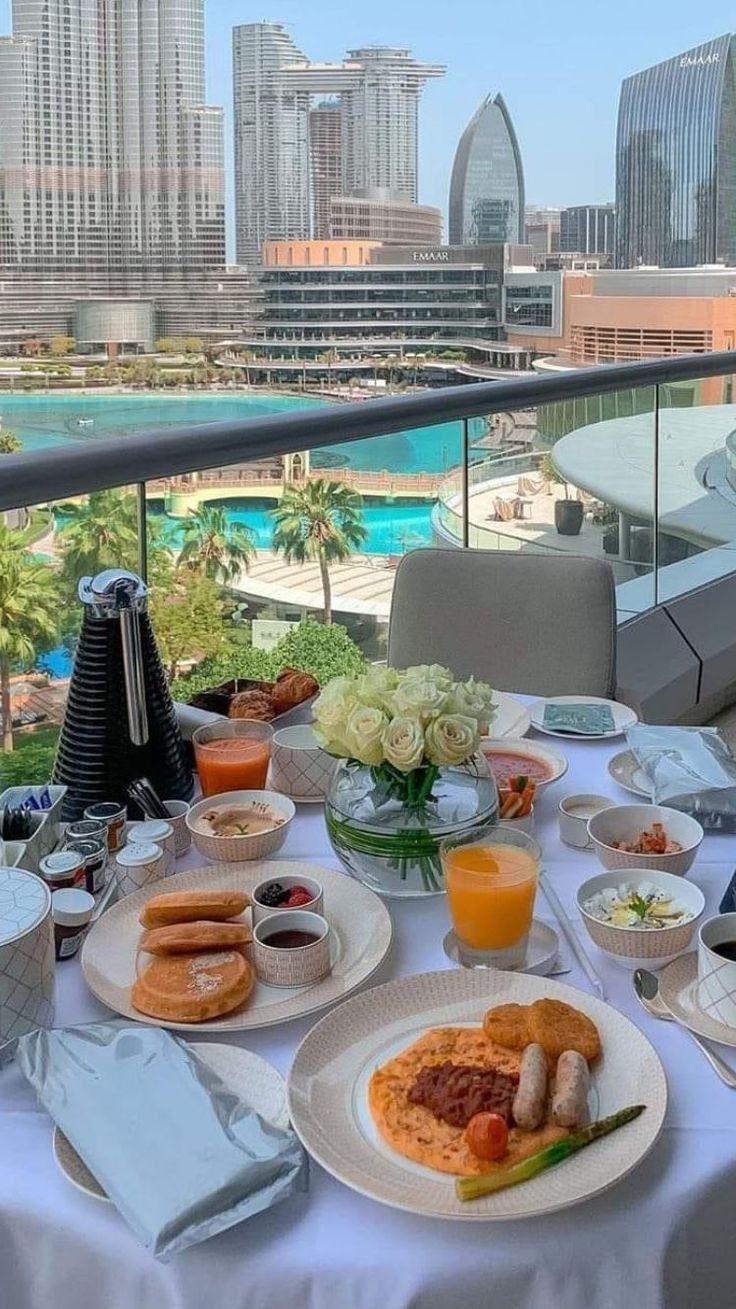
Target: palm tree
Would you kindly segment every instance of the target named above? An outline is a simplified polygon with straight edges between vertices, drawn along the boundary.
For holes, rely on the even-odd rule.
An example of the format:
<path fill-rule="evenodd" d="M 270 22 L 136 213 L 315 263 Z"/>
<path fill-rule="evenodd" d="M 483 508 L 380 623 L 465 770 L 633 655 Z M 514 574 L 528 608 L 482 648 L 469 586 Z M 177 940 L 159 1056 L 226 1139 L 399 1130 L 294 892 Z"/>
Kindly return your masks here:
<path fill-rule="evenodd" d="M 10 429 L 0 429 L 0 454 L 13 454 L 19 452 L 22 448 L 22 444 L 15 432 Z"/>
<path fill-rule="evenodd" d="M 316 560 L 320 569 L 324 599 L 324 623 L 332 623 L 332 608 L 329 564 L 346 561 L 364 542 L 367 535 L 362 516 L 362 497 L 344 483 L 315 479 L 300 487 L 292 484 L 285 487 L 281 502 L 273 512 L 276 523 L 273 539 L 273 549 L 283 554 L 288 563 L 303 563 Z"/>
<path fill-rule="evenodd" d="M 120 567 L 136 569 L 138 559 L 137 508 L 134 496 L 114 489 L 92 492 L 84 502 L 71 506 L 66 515 L 67 519 L 60 531 L 63 556 L 62 574 L 75 590 L 82 576 L 93 576 L 104 569 Z"/>
<path fill-rule="evenodd" d="M 252 532 L 245 526 L 230 522 L 223 508 L 204 505 L 192 515 L 185 525 L 183 545 L 179 557 L 179 564 L 191 570 L 203 569 L 206 576 L 225 585 L 235 581 L 242 571 L 247 571 L 250 561 L 255 555 L 255 545 Z"/>
<path fill-rule="evenodd" d="M 25 551 L 22 535 L 0 524 L 0 716 L 4 751 L 13 751 L 12 715 L 10 693 L 10 677 L 13 665 L 33 663 L 38 642 L 50 640 L 56 634 L 59 599 L 53 572 L 47 565 L 35 561 Z"/>

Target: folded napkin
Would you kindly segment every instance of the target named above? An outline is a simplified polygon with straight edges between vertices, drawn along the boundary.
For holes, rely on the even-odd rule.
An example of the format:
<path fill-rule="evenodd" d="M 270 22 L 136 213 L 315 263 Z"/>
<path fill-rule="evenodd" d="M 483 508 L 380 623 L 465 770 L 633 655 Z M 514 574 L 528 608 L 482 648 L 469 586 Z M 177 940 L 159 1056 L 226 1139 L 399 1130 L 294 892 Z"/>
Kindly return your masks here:
<path fill-rule="evenodd" d="M 546 703 L 544 713 L 543 724 L 547 729 L 578 735 L 599 735 L 615 730 L 615 720 L 609 705 L 573 704 L 562 705 Z"/>
<path fill-rule="evenodd" d="M 307 1188 L 307 1159 L 295 1135 L 266 1123 L 220 1080 L 184 1041 L 159 1028 L 116 1021 L 48 1031 L 36 1031 L 18 1041 L 17 1061 L 45 1109 L 59 1126 L 145 1247 L 158 1258 L 168 1258 Z"/>

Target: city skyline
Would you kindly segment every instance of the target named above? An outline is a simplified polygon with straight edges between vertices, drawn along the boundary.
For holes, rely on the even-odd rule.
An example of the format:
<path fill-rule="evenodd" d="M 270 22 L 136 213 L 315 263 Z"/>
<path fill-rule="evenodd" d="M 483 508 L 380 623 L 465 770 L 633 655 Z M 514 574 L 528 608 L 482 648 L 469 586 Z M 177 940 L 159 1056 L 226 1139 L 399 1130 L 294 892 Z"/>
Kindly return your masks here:
<path fill-rule="evenodd" d="M 427 87 L 423 97 L 420 131 L 419 200 L 439 207 L 446 218 L 452 159 L 462 131 L 482 99 L 496 88 L 504 95 L 517 130 L 524 163 L 528 202 L 563 206 L 613 200 L 614 189 L 616 118 L 621 82 L 630 75 L 734 28 L 732 7 L 717 0 L 703 13 L 680 1 L 651 0 L 646 7 L 624 0 L 616 8 L 616 24 L 606 23 L 605 32 L 590 22 L 590 7 L 577 0 L 559 0 L 553 24 L 539 0 L 530 6 L 528 31 L 534 31 L 535 8 L 545 26 L 543 43 L 528 39 L 510 12 L 489 13 L 482 0 L 462 0 L 461 9 L 409 0 L 400 8 L 386 0 L 375 0 L 368 11 L 347 9 L 332 0 L 321 0 L 307 14 L 299 0 L 280 0 L 271 17 L 283 22 L 303 46 L 327 59 L 340 59 L 346 49 L 381 42 L 407 45 L 417 59 L 446 63 L 447 77 Z M 225 107 L 228 193 L 229 258 L 234 256 L 231 30 L 235 25 L 261 17 L 246 10 L 240 0 L 207 0 L 206 25 L 209 99 Z M 0 0 L 0 34 L 9 34 L 11 0 Z"/>

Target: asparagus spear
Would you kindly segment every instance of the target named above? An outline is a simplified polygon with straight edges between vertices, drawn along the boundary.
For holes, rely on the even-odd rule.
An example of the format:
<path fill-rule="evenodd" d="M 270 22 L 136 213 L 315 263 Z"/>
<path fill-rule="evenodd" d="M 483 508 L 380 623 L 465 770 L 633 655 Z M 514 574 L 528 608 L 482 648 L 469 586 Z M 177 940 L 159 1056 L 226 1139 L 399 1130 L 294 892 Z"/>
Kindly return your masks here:
<path fill-rule="evenodd" d="M 563 1161 L 580 1150 L 637 1118 L 645 1110 L 645 1105 L 635 1105 L 623 1109 L 608 1117 L 587 1126 L 556 1142 L 549 1144 L 539 1151 L 506 1170 L 491 1174 L 456 1179 L 456 1196 L 463 1201 L 473 1200 L 528 1180 Z"/>

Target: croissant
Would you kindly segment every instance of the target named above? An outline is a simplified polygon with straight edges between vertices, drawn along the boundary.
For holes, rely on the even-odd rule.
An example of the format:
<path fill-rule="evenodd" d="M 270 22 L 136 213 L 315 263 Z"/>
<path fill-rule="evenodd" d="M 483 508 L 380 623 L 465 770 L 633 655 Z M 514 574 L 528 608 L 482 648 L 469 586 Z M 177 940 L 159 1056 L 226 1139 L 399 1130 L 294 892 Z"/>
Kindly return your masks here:
<path fill-rule="evenodd" d="M 229 719 L 253 719 L 268 722 L 274 718 L 276 711 L 273 699 L 270 695 L 260 691 L 252 690 L 238 693 L 232 698 L 229 709 Z"/>
<path fill-rule="evenodd" d="M 283 713 L 310 698 L 320 689 L 315 679 L 305 672 L 295 669 L 285 669 L 280 674 L 271 691 L 271 697 L 277 714 Z"/>

